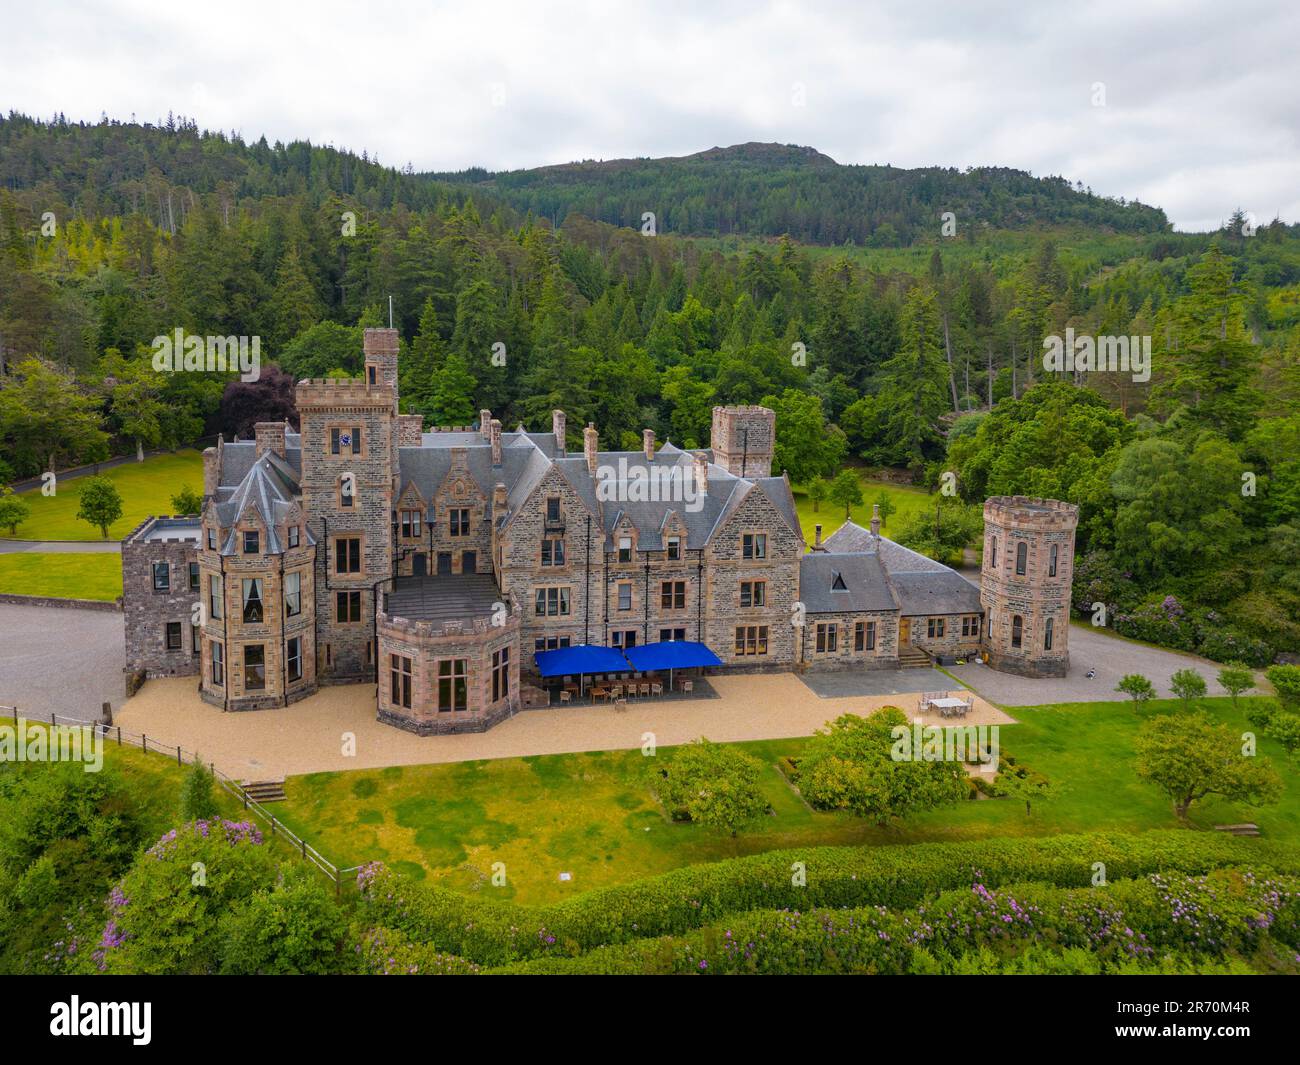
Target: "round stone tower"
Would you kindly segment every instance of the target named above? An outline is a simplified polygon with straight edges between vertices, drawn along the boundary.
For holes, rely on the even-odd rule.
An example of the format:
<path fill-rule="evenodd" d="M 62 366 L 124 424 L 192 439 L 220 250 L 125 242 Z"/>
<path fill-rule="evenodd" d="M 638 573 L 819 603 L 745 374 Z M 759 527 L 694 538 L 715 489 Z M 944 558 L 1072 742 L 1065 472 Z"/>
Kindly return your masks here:
<path fill-rule="evenodd" d="M 1069 667 L 1068 638 L 1074 542 L 1079 508 L 1066 502 L 1017 497 L 991 497 L 984 505 L 984 549 L 981 580 L 981 601 L 985 611 L 985 629 L 982 644 L 988 665 L 998 670 L 1030 677 L 1065 677 Z"/>

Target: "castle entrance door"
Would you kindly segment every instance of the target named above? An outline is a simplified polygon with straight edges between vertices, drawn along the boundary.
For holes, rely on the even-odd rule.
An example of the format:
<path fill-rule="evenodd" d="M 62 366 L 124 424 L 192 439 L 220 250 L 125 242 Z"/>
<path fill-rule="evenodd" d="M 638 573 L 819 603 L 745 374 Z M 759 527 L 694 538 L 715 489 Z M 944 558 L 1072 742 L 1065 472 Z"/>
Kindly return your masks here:
<path fill-rule="evenodd" d="M 910 645 L 910 632 L 911 618 L 900 618 L 899 625 L 899 648 Z"/>
<path fill-rule="evenodd" d="M 416 553 L 413 557 L 412 573 L 416 577 L 423 577 L 427 575 L 427 555 L 423 553 Z"/>

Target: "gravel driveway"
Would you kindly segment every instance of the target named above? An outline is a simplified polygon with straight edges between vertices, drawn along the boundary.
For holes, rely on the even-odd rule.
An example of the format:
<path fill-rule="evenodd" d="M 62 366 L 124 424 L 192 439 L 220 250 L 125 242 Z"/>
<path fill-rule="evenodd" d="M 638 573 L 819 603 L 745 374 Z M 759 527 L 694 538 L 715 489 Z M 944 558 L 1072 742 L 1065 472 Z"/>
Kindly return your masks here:
<path fill-rule="evenodd" d="M 116 612 L 45 607 L 0 603 L 0 695 L 0 704 L 16 705 L 31 718 L 40 718 L 54 712 L 82 720 L 97 720 L 104 700 L 117 708 L 124 702 L 124 634 L 122 614 Z"/>
<path fill-rule="evenodd" d="M 1215 679 L 1221 665 L 1194 655 L 1144 646 L 1087 625 L 1075 623 L 1069 629 L 1070 670 L 1066 678 L 1024 678 L 995 671 L 978 664 L 948 667 L 948 672 L 997 705 L 1020 706 L 1075 702 L 1120 701 L 1130 698 L 1114 689 L 1123 676 L 1130 673 L 1142 673 L 1155 685 L 1158 697 L 1172 697 L 1170 678 L 1178 669 L 1193 668 L 1207 681 L 1208 695 L 1226 695 Z M 1089 669 L 1097 671 L 1092 679 L 1085 677 Z"/>

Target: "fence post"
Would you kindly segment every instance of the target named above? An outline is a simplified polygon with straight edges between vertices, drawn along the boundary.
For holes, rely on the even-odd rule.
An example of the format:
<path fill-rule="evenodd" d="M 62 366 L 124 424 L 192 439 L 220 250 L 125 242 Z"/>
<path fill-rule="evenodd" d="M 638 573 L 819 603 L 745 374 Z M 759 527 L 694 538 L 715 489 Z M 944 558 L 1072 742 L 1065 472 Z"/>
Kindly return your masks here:
<path fill-rule="evenodd" d="M 177 761 L 178 767 L 182 765 L 182 758 L 181 749 L 178 744 L 177 749 Z"/>
<path fill-rule="evenodd" d="M 51 712 L 50 719 L 50 723 L 53 728 L 56 724 L 56 714 Z"/>
<path fill-rule="evenodd" d="M 301 855 L 304 860 L 306 859 L 306 844 L 305 839 L 300 840 L 301 846 Z"/>
<path fill-rule="evenodd" d="M 147 752 L 147 735 L 142 734 L 142 750 Z"/>
<path fill-rule="evenodd" d="M 117 738 L 118 746 L 121 747 L 122 743 L 121 727 L 117 726 L 116 730 L 117 732 Z"/>

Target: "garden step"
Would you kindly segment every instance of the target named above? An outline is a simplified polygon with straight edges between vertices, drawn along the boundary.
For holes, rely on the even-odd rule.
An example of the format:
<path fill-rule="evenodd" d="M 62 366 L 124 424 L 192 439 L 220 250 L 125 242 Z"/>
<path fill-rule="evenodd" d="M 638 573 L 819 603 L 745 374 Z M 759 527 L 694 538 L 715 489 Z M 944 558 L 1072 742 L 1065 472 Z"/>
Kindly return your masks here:
<path fill-rule="evenodd" d="M 1236 836 L 1260 836 L 1260 831 L 1257 825 L 1253 823 L 1241 823 L 1243 824 L 1221 825 L 1216 825 L 1215 830 L 1220 831 L 1227 832 Z"/>
<path fill-rule="evenodd" d="M 903 668 L 929 667 L 932 663 L 929 654 L 917 648 L 909 648 L 899 653 L 899 665 Z"/>
<path fill-rule="evenodd" d="M 286 797 L 284 790 L 284 777 L 278 780 L 258 781 L 244 781 L 240 783 L 248 798 L 260 803 L 284 801 Z"/>

